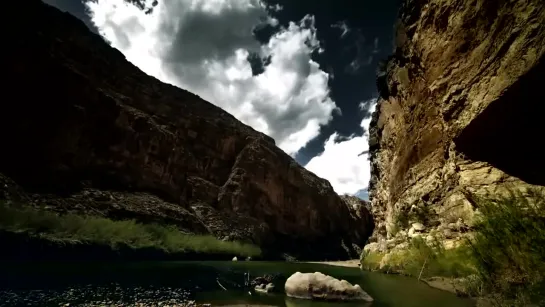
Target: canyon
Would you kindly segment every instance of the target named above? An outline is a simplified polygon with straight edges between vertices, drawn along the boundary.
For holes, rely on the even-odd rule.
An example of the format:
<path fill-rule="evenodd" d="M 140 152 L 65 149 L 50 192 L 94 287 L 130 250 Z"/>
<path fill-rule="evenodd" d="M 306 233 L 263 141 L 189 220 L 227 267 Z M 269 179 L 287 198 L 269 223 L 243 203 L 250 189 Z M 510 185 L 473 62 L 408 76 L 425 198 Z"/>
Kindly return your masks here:
<path fill-rule="evenodd" d="M 391 250 L 397 246 L 403 248 L 412 237 L 420 236 L 428 240 L 438 237 L 449 247 L 456 246 L 465 234 L 470 232 L 477 212 L 475 197 L 521 193 L 545 187 L 545 150 L 542 145 L 545 132 L 545 95 L 541 87 L 545 73 L 545 7 L 541 1 L 431 0 L 427 1 L 409 0 L 403 3 L 396 28 L 396 47 L 393 55 L 378 68 L 377 81 L 380 98 L 372 120 L 369 139 L 372 176 L 370 186 L 371 206 L 376 225 L 370 249 Z"/>
<path fill-rule="evenodd" d="M 348 200 L 336 194 L 329 182 L 308 171 L 275 145 L 274 140 L 242 123 L 221 109 L 191 93 L 148 76 L 125 59 L 124 55 L 91 31 L 79 20 L 37 0 L 13 1 L 8 4 L 8 11 L 26 10 L 25 17 L 14 20 L 8 38 L 10 42 L 3 70 L 5 97 L 0 105 L 0 137 L 3 143 L 0 152 L 0 196 L 6 203 L 17 203 L 62 214 L 68 213 L 106 217 L 115 220 L 133 219 L 142 223 L 155 223 L 175 226 L 184 233 L 210 234 L 221 240 L 245 242 L 257 245 L 263 250 L 264 257 L 272 259 L 349 259 L 357 257 L 373 230 L 373 220 L 364 201 Z"/>

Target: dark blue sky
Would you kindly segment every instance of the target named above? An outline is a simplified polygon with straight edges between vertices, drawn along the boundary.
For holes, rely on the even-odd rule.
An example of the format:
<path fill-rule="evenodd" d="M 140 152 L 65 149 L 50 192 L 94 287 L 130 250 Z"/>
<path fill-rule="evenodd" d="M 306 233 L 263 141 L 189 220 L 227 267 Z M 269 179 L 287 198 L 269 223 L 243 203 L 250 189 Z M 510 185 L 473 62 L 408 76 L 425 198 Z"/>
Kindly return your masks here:
<path fill-rule="evenodd" d="M 401 0 L 268 0 L 268 4 L 280 4 L 284 9 L 272 13 L 282 24 L 287 25 L 289 21 L 301 20 L 307 14 L 314 15 L 319 40 L 326 51 L 322 54 L 314 53 L 314 60 L 318 62 L 323 70 L 335 76 L 330 80 L 331 96 L 341 110 L 343 115 L 335 113 L 332 121 L 326 126 L 322 128 L 320 136 L 313 140 L 296 155 L 298 162 L 304 165 L 314 156 L 322 152 L 324 141 L 335 131 L 341 135 L 362 134 L 360 123 L 364 114 L 359 108 L 360 102 L 376 97 L 377 93 L 375 86 L 375 68 L 379 60 L 387 57 L 393 51 L 393 27 Z M 84 21 L 89 27 L 93 27 L 84 11 L 85 7 L 80 0 L 46 0 L 44 1 L 76 16 Z M 341 24 L 345 24 L 350 30 L 342 36 L 343 30 Z M 340 26 L 331 27 L 336 24 Z"/>
<path fill-rule="evenodd" d="M 365 114 L 359 108 L 360 102 L 368 100 L 377 96 L 375 77 L 375 69 L 379 60 L 386 58 L 393 52 L 393 43 L 394 25 L 400 4 L 400 0 L 289 0 L 272 0 L 268 3 L 279 3 L 284 9 L 275 14 L 282 24 L 294 20 L 299 20 L 307 14 L 314 14 L 318 36 L 326 52 L 319 54 L 315 54 L 314 58 L 326 72 L 333 73 L 334 77 L 330 82 L 331 96 L 342 111 L 342 115 L 334 114 L 333 120 L 326 126 L 322 128 L 320 136 L 311 141 L 307 146 L 300 150 L 296 158 L 303 166 L 310 159 L 323 150 L 324 141 L 335 131 L 344 136 L 349 136 L 354 133 L 359 134 L 363 132 L 360 126 L 362 118 Z M 351 31 L 342 37 L 342 29 L 330 25 L 345 23 Z"/>

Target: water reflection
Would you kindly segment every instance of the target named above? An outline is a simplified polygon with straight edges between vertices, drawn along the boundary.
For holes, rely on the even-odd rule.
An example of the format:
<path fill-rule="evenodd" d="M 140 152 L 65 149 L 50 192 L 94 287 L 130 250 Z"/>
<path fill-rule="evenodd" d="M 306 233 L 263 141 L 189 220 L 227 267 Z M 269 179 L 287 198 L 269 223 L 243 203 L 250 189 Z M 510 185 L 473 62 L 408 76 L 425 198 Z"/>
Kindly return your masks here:
<path fill-rule="evenodd" d="M 7 306 L 14 306 L 27 300 L 23 305 L 38 306 L 47 306 L 40 302 L 71 303 L 72 306 L 97 300 L 128 304 L 144 300 L 150 302 L 177 300 L 196 300 L 203 303 L 211 303 L 215 306 L 240 304 L 258 306 L 315 307 L 366 307 L 419 307 L 423 306 L 464 307 L 474 306 L 473 301 L 459 298 L 452 294 L 434 289 L 413 279 L 408 278 L 363 272 L 356 268 L 336 267 L 318 264 L 274 262 L 161 262 L 76 264 L 61 263 L 53 264 L 40 263 L 14 264 L 8 263 L 0 264 L 0 302 Z M 305 272 L 321 272 L 339 279 L 344 279 L 353 284 L 358 284 L 376 300 L 371 304 L 363 302 L 331 303 L 287 298 L 283 292 L 285 280 L 296 271 Z M 245 284 L 248 272 L 252 278 L 269 274 L 277 276 L 274 284 L 279 292 L 270 294 L 248 294 L 248 288 Z M 216 281 L 221 280 L 222 285 L 229 291 L 224 291 Z M 7 296 L 11 303 L 5 304 Z M 29 298 L 33 302 L 27 305 Z"/>
<path fill-rule="evenodd" d="M 336 303 L 320 301 L 313 301 L 307 300 L 297 299 L 286 297 L 284 303 L 286 307 L 335 307 L 333 306 L 350 307 L 354 306 L 363 307 L 371 307 L 373 303 L 371 302 L 358 301 L 354 302 L 340 302 Z"/>

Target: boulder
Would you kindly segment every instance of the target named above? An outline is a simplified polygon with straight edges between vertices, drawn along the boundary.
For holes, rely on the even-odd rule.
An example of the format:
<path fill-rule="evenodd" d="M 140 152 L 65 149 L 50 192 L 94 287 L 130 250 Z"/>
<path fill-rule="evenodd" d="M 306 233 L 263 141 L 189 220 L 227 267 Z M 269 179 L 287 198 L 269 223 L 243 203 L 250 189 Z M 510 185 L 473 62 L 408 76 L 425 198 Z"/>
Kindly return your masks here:
<path fill-rule="evenodd" d="M 425 227 L 422 223 L 414 223 L 413 222 L 412 227 L 415 231 L 422 231 L 426 228 Z"/>
<path fill-rule="evenodd" d="M 306 273 L 296 272 L 287 279 L 285 285 L 285 289 L 287 296 L 295 298 L 306 299 L 336 300 L 349 301 L 354 301 L 358 300 L 370 302 L 374 300 L 358 285 L 352 285 L 345 280 L 339 280 L 335 278 L 319 272 L 311 273 Z"/>

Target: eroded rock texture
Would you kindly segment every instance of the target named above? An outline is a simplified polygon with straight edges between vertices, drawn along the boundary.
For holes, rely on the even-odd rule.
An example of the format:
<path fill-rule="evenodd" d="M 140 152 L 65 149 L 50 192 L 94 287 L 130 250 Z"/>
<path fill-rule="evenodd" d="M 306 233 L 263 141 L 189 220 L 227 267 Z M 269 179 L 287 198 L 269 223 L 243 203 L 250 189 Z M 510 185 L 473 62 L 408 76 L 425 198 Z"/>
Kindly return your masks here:
<path fill-rule="evenodd" d="M 296 272 L 289 277 L 286 281 L 284 287 L 287 296 L 301 299 L 333 301 L 357 301 L 372 302 L 373 298 L 363 290 L 358 284 L 354 285 L 345 280 L 339 280 L 331 276 L 326 275 L 320 272 L 306 273 Z"/>
<path fill-rule="evenodd" d="M 531 186 L 545 186 L 545 149 L 543 142 L 545 131 L 545 92 L 542 87 L 545 80 L 545 6 L 542 0 L 506 1 L 464 0 L 407 0 L 402 7 L 398 27 L 395 53 L 379 71 L 377 81 L 381 98 L 372 122 L 370 143 L 372 167 L 370 195 L 377 224 L 375 235 L 377 239 L 390 237 L 402 228 L 401 235 L 406 236 L 419 231 L 410 225 L 416 222 L 424 223 L 425 231 L 436 227 L 445 239 L 454 239 L 459 232 L 471 225 L 474 210 L 469 194 L 501 193 L 509 189 L 524 190 Z"/>
<path fill-rule="evenodd" d="M 51 210 L 105 215 L 114 218 L 135 218 L 140 221 L 176 224 L 181 230 L 197 233 L 210 233 L 227 240 L 240 240 L 258 244 L 270 255 L 287 255 L 310 259 L 332 259 L 354 257 L 372 232 L 373 224 L 365 207 L 349 205 L 335 193 L 328 182 L 307 171 L 276 146 L 272 139 L 241 123 L 228 113 L 188 92 L 161 82 L 145 74 L 126 60 L 122 54 L 87 29 L 82 22 L 36 0 L 10 2 L 8 10 L 15 12 L 23 9 L 26 14 L 11 24 L 2 70 L 4 98 L 0 105 L 0 136 L 2 143 L 0 154 L 0 172 L 7 183 L 3 189 L 10 190 L 17 183 L 28 195 L 29 203 L 47 206 Z"/>

